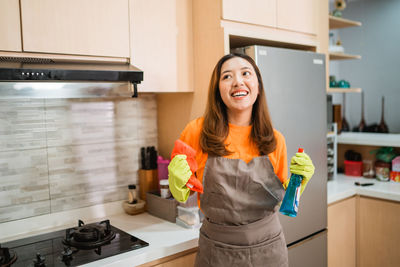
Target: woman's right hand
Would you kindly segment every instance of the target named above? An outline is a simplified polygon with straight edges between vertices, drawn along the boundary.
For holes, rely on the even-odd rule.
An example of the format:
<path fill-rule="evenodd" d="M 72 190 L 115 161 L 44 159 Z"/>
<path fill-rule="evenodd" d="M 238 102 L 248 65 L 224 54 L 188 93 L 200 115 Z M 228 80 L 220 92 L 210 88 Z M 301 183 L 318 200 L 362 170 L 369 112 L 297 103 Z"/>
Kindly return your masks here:
<path fill-rule="evenodd" d="M 175 199 L 180 202 L 186 202 L 190 194 L 190 189 L 185 185 L 188 181 L 192 174 L 190 167 L 187 161 L 187 156 L 179 154 L 175 155 L 168 166 L 168 170 L 169 178 L 168 176 L 170 190 Z"/>

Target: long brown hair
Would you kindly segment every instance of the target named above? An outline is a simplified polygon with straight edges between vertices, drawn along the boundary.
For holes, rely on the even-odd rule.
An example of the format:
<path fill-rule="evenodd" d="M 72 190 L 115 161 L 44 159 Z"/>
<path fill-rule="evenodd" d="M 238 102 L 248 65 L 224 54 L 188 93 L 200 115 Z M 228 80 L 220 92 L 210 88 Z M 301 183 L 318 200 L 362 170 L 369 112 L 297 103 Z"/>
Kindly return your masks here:
<path fill-rule="evenodd" d="M 252 126 L 250 138 L 257 146 L 261 155 L 266 155 L 274 151 L 276 147 L 276 140 L 274 135 L 266 100 L 261 74 L 257 66 L 252 58 L 246 55 L 234 53 L 226 55 L 219 60 L 213 70 L 209 86 L 208 97 L 203 126 L 200 138 L 200 145 L 203 151 L 211 155 L 218 156 L 225 156 L 233 153 L 227 150 L 224 142 L 229 133 L 229 129 L 227 113 L 227 108 L 220 95 L 219 84 L 221 74 L 221 70 L 223 63 L 232 58 L 239 57 L 248 61 L 253 67 L 257 75 L 259 87 L 259 94 L 253 106 L 251 121 Z"/>

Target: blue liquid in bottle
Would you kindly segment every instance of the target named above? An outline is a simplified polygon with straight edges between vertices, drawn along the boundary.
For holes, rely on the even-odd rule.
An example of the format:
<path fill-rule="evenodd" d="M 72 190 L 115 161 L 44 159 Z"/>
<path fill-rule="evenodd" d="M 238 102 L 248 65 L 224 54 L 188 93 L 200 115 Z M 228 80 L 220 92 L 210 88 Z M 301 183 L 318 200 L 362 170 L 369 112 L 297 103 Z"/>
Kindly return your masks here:
<path fill-rule="evenodd" d="M 303 176 L 295 174 L 292 174 L 290 178 L 289 184 L 286 190 L 286 192 L 280 208 L 280 212 L 285 215 L 293 217 L 297 216 L 298 209 L 300 196 L 301 184 L 303 177 Z M 299 148 L 298 152 L 302 153 L 304 149 L 300 148 Z"/>

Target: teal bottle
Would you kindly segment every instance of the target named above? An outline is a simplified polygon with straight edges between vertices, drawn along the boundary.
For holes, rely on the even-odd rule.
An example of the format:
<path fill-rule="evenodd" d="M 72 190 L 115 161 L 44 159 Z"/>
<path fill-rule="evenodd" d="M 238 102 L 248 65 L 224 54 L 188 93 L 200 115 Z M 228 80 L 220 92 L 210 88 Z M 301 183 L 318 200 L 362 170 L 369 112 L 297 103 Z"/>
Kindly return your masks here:
<path fill-rule="evenodd" d="M 292 217 L 296 217 L 297 215 L 299 203 L 300 195 L 301 184 L 303 177 L 303 176 L 295 174 L 292 174 L 290 178 L 289 184 L 286 190 L 286 192 L 280 208 L 280 212 L 285 215 Z M 298 152 L 301 153 L 305 150 L 299 147 Z"/>

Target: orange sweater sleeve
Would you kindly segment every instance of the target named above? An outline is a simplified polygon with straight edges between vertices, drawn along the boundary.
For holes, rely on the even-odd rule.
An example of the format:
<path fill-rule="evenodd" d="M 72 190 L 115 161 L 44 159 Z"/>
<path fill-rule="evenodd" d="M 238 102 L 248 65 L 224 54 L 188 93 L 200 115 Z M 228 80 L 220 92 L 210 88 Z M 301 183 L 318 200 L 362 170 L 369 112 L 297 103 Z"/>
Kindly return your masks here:
<path fill-rule="evenodd" d="M 200 136 L 203 123 L 203 119 L 202 118 L 198 118 L 198 119 L 193 120 L 187 124 L 184 130 L 183 130 L 179 139 L 181 140 L 190 146 L 197 151 L 200 151 Z"/>
<path fill-rule="evenodd" d="M 180 137 L 180 141 L 181 140 L 190 146 L 195 150 L 196 150 L 196 161 L 198 165 L 198 170 L 196 171 L 196 175 L 198 179 L 199 179 L 201 183 L 203 180 L 203 175 L 204 169 L 208 156 L 208 154 L 203 152 L 203 151 L 200 146 L 200 137 L 204 119 L 201 117 L 199 118 L 194 120 L 190 122 L 189 123 L 182 132 Z"/>

